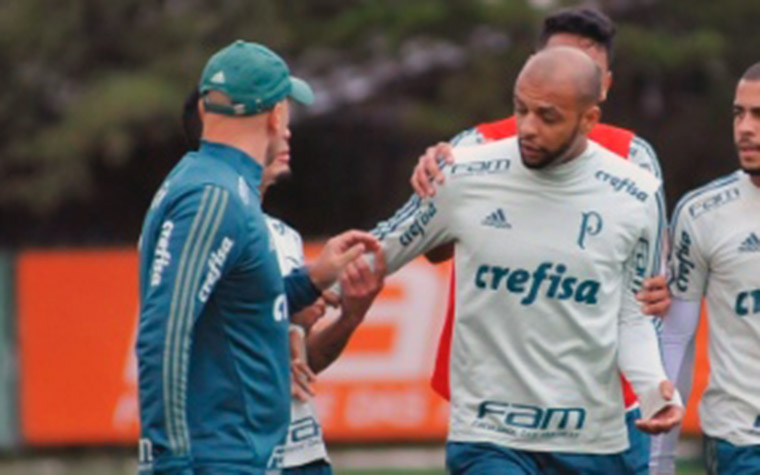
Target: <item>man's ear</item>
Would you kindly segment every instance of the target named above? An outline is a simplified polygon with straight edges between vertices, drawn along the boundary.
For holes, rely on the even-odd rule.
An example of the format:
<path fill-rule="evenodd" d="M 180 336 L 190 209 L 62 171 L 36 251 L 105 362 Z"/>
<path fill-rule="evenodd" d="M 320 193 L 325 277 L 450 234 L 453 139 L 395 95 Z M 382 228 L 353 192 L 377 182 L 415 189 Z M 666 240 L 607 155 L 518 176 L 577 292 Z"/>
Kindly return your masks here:
<path fill-rule="evenodd" d="M 278 131 L 282 124 L 281 120 L 281 116 L 283 112 L 282 107 L 282 103 L 278 103 L 268 112 L 267 121 L 267 127 L 272 131 Z"/>
<path fill-rule="evenodd" d="M 585 136 L 600 122 L 602 113 L 601 109 L 598 105 L 594 105 L 586 110 L 583 116 L 582 123 L 582 130 Z"/>

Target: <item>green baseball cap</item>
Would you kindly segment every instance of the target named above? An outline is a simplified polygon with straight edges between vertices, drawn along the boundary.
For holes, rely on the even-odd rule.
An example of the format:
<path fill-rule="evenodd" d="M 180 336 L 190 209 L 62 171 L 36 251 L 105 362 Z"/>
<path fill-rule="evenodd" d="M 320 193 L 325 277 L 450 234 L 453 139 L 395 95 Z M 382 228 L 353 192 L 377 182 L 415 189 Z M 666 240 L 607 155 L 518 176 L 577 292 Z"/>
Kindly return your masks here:
<path fill-rule="evenodd" d="M 230 99 L 231 105 L 205 102 L 206 109 L 212 112 L 229 115 L 251 115 L 272 109 L 277 103 L 288 97 L 302 104 L 308 105 L 314 102 L 314 94 L 310 86 L 301 79 L 291 76 L 289 68 L 283 59 L 267 47 L 256 43 L 237 40 L 212 56 L 204 67 L 199 86 L 199 90 L 202 96 L 211 91 L 220 91 Z"/>

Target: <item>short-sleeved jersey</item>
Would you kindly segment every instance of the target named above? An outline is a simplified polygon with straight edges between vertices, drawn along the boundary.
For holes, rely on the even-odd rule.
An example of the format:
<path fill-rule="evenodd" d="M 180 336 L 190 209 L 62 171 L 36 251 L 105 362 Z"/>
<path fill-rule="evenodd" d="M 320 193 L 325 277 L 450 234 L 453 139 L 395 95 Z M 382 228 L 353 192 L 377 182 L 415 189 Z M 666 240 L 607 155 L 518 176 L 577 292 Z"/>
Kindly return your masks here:
<path fill-rule="evenodd" d="M 291 419 L 287 437 L 285 443 L 280 452 L 282 460 L 282 468 L 289 468 L 298 467 L 320 459 L 329 460 L 324 442 L 321 428 L 314 405 L 311 401 L 300 401 L 293 399 L 291 403 Z M 277 252 L 280 269 L 283 275 L 287 275 L 294 270 L 302 267 L 305 263 L 302 238 L 297 231 L 282 221 L 267 215 L 267 223 Z"/>
<path fill-rule="evenodd" d="M 590 139 L 615 154 L 632 162 L 661 179 L 661 170 L 656 154 L 649 144 L 629 130 L 606 124 L 597 124 L 588 135 Z M 431 385 L 436 392 L 446 399 L 450 399 L 449 365 L 454 314 L 453 290 L 450 294 L 445 319 L 439 343 Z M 453 146 L 470 146 L 517 136 L 517 127 L 515 116 L 496 121 L 484 123 L 460 133 L 451 140 Z M 629 383 L 623 378 L 624 401 L 626 408 L 638 408 L 638 401 Z M 666 209 L 663 189 L 661 186 L 658 198 L 662 204 L 662 208 Z M 451 285 L 453 289 L 454 276 L 452 275 Z M 668 218 L 663 214 L 663 221 Z M 662 229 L 666 228 L 665 221 Z"/>
<path fill-rule="evenodd" d="M 760 445 L 760 188 L 754 185 L 746 173 L 738 171 L 685 195 L 676 208 L 672 222 L 671 291 L 674 297 L 684 300 L 698 301 L 705 297 L 709 322 L 709 353 L 710 369 L 709 384 L 700 402 L 700 418 L 703 431 L 710 436 L 727 440 L 736 445 Z"/>
<path fill-rule="evenodd" d="M 455 164 L 443 168 L 447 179 L 430 200 L 411 199 L 396 215 L 373 230 L 383 242 L 389 273 L 415 257 L 449 241 L 455 244 L 455 312 L 451 364 L 451 404 L 449 441 L 492 442 L 523 450 L 564 452 L 613 453 L 625 450 L 628 445 L 618 365 L 627 374 L 639 394 L 651 393 L 665 377 L 651 319 L 640 314 L 634 293 L 659 265 L 662 210 L 656 195 L 661 183 L 654 177 L 590 141 L 584 154 L 565 165 L 534 171 L 523 166 L 516 138 L 478 146 L 454 148 Z"/>
<path fill-rule="evenodd" d="M 242 151 L 221 144 L 204 142 L 199 151 L 187 154 L 175 167 L 158 190 L 144 221 L 140 250 L 140 313 L 137 346 L 141 432 L 140 472 L 233 469 L 240 473 L 262 473 L 275 446 L 284 440 L 289 420 L 290 380 L 288 345 L 288 303 L 296 309 L 312 302 L 318 295 L 302 269 L 284 282 L 259 202 L 260 165 Z"/>

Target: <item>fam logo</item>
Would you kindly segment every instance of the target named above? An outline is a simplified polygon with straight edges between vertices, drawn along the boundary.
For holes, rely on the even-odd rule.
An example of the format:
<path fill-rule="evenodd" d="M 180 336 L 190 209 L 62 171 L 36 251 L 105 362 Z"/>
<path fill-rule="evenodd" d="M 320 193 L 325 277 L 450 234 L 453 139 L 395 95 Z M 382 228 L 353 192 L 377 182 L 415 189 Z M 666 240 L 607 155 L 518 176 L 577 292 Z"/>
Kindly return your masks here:
<path fill-rule="evenodd" d="M 586 416 L 586 409 L 579 407 L 541 407 L 532 405 L 493 401 L 484 401 L 478 407 L 478 419 L 495 418 L 508 427 L 523 429 L 548 430 L 580 430 L 584 427 Z"/>
<path fill-rule="evenodd" d="M 586 249 L 585 244 L 586 238 L 589 236 L 595 236 L 599 234 L 603 227 L 603 221 L 601 215 L 595 211 L 589 211 L 587 212 L 583 212 L 581 218 L 581 224 L 577 242 L 578 246 L 582 249 Z"/>
<path fill-rule="evenodd" d="M 478 175 L 504 173 L 509 171 L 511 163 L 510 159 L 504 158 L 481 161 L 476 161 L 465 163 L 458 163 L 451 166 L 450 176 L 453 178 L 460 177 Z"/>
<path fill-rule="evenodd" d="M 601 181 L 609 184 L 615 192 L 624 192 L 633 197 L 639 201 L 644 202 L 648 197 L 648 193 L 638 188 L 637 184 L 629 178 L 621 178 L 613 175 L 599 169 L 594 176 Z"/>
<path fill-rule="evenodd" d="M 729 188 L 706 198 L 690 206 L 689 207 L 689 212 L 692 217 L 695 218 L 719 208 L 740 198 L 741 194 L 739 188 Z"/>
<path fill-rule="evenodd" d="M 526 306 L 533 304 L 542 292 L 547 299 L 567 300 L 572 299 L 576 302 L 591 305 L 598 304 L 598 294 L 601 286 L 600 282 L 592 280 L 583 280 L 571 275 L 566 275 L 567 266 L 560 263 L 555 266 L 552 262 L 544 262 L 531 272 L 527 270 L 518 268 L 512 269 L 504 267 L 484 265 L 479 266 L 475 276 L 475 284 L 477 288 L 495 290 L 502 288 L 511 293 L 520 295 L 527 293 L 519 302 Z"/>

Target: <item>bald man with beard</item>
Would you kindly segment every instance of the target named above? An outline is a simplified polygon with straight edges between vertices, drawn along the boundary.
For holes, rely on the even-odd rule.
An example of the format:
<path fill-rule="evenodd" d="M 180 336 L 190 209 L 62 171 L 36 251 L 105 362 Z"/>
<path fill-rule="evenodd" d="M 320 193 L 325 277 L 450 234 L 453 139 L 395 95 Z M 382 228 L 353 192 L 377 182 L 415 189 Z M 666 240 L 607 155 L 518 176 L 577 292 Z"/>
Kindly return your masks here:
<path fill-rule="evenodd" d="M 451 367 L 451 407 L 446 466 L 453 474 L 631 473 L 635 471 L 622 456 L 629 444 L 625 423 L 619 369 L 626 373 L 641 401 L 643 416 L 638 428 L 651 433 L 667 431 L 681 420 L 683 412 L 680 397 L 664 374 L 652 320 L 641 313 L 635 295 L 644 280 L 657 272 L 660 262 L 663 208 L 655 197 L 661 185 L 658 179 L 587 139 L 588 133 L 599 122 L 600 70 L 588 56 L 574 48 L 556 47 L 532 55 L 519 75 L 514 90 L 518 137 L 454 150 L 454 163 L 443 168 L 446 178 L 434 196 L 424 199 L 414 196 L 400 211 L 373 231 L 384 247 L 389 273 L 439 245 L 454 245 L 456 309 Z"/>

